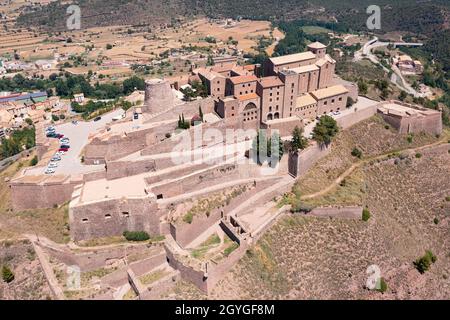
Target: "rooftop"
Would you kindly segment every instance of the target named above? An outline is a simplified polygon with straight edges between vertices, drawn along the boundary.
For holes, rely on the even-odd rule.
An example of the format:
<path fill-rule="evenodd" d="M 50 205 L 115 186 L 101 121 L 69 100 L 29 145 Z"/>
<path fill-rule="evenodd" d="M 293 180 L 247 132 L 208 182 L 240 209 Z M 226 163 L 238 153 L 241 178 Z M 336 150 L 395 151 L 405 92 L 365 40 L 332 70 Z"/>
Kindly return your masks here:
<path fill-rule="evenodd" d="M 296 101 L 296 106 L 299 107 L 309 106 L 310 105 L 315 104 L 317 103 L 316 99 L 315 99 L 309 94 L 304 94 L 306 95 L 299 96 Z"/>
<path fill-rule="evenodd" d="M 321 43 L 316 41 L 317 42 L 312 43 L 307 46 L 309 48 L 318 49 L 322 49 L 327 47 L 325 45 Z"/>
<path fill-rule="evenodd" d="M 244 75 L 242 76 L 238 76 L 229 78 L 232 83 L 234 84 L 238 84 L 250 82 L 256 81 L 258 80 L 256 76 L 252 75 Z"/>
<path fill-rule="evenodd" d="M 263 88 L 273 87 L 276 86 L 281 86 L 285 84 L 276 76 L 270 76 L 268 77 L 264 77 L 260 79 L 259 78 L 259 82 Z"/>
<path fill-rule="evenodd" d="M 292 63 L 300 61 L 301 61 L 309 60 L 317 58 L 315 54 L 309 51 L 288 55 L 278 57 L 270 58 L 270 61 L 275 65 L 280 65 Z"/>
<path fill-rule="evenodd" d="M 254 99 L 258 99 L 260 97 L 255 93 L 251 93 L 249 94 L 243 95 L 238 97 L 239 100 L 242 101 Z"/>
<path fill-rule="evenodd" d="M 418 116 L 422 116 L 429 115 L 435 113 L 439 113 L 439 111 L 424 108 L 416 107 L 411 106 L 411 107 L 399 104 L 394 102 L 389 102 L 391 103 L 386 103 L 379 107 L 378 110 L 383 113 L 386 114 L 390 114 L 399 116 L 403 117 Z"/>
<path fill-rule="evenodd" d="M 311 95 L 317 99 L 318 100 L 346 93 L 348 93 L 348 90 L 342 85 L 337 85 L 330 87 L 321 89 L 311 92 Z"/>
<path fill-rule="evenodd" d="M 293 71 L 300 74 L 301 73 L 309 72 L 314 71 L 316 71 L 320 69 L 314 64 L 310 64 L 312 65 L 308 65 L 295 68 L 291 69 Z"/>

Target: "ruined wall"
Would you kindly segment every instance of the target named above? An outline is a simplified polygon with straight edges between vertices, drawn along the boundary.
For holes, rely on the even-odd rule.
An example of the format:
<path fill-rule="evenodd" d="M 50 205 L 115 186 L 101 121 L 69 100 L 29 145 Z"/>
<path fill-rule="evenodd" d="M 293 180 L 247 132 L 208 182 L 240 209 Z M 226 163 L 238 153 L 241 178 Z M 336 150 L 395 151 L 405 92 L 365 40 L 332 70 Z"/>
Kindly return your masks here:
<path fill-rule="evenodd" d="M 187 264 L 184 264 L 181 259 L 174 254 L 167 244 L 165 244 L 166 256 L 168 264 L 173 268 L 179 271 L 182 279 L 188 281 L 192 283 L 204 292 L 208 292 L 208 284 L 207 279 L 208 279 L 203 271 L 196 268 Z"/>
<path fill-rule="evenodd" d="M 72 239 L 76 241 L 85 240 L 95 238 L 121 235 L 125 231 L 145 231 L 152 235 L 160 235 L 160 227 L 159 218 L 161 214 L 153 198 L 147 197 L 143 198 L 113 199 L 77 205 L 70 208 L 69 213 L 70 230 Z"/>

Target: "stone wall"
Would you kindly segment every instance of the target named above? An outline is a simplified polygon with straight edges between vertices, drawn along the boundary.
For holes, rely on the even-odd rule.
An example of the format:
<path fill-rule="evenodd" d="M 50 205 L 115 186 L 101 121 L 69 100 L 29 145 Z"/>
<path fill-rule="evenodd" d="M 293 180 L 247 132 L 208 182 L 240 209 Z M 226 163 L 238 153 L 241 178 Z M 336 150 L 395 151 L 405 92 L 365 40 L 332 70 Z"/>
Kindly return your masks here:
<path fill-rule="evenodd" d="M 288 165 L 289 174 L 295 177 L 303 176 L 316 162 L 324 157 L 330 153 L 331 147 L 320 146 L 314 142 L 315 143 L 304 150 L 297 152 L 289 152 Z"/>
<path fill-rule="evenodd" d="M 133 161 L 117 161 L 107 162 L 106 167 L 107 167 L 106 174 L 106 178 L 109 180 L 116 179 L 148 172 L 153 172 L 156 170 L 155 161 L 151 159 L 147 160 Z"/>
<path fill-rule="evenodd" d="M 353 112 L 346 114 L 341 115 L 336 118 L 337 125 L 338 124 L 342 129 L 346 129 L 356 124 L 357 123 L 369 118 L 373 116 L 377 113 L 378 104 L 373 104 L 375 105 L 362 109 L 355 109 Z"/>
<path fill-rule="evenodd" d="M 69 212 L 69 218 L 71 237 L 74 241 L 86 240 L 94 238 L 115 236 L 120 235 L 125 231 L 145 231 L 152 235 L 160 235 L 160 225 L 159 220 L 161 213 L 158 209 L 154 198 L 150 197 L 143 198 L 134 198 L 112 199 L 71 206 Z"/>
<path fill-rule="evenodd" d="M 61 178 L 61 181 L 50 181 L 43 177 L 41 181 L 33 182 L 35 181 L 17 179 L 10 182 L 11 198 L 12 206 L 14 211 L 21 211 L 31 209 L 50 208 L 56 205 L 61 205 L 70 200 L 75 186 L 83 181 L 72 180 L 69 176 Z"/>

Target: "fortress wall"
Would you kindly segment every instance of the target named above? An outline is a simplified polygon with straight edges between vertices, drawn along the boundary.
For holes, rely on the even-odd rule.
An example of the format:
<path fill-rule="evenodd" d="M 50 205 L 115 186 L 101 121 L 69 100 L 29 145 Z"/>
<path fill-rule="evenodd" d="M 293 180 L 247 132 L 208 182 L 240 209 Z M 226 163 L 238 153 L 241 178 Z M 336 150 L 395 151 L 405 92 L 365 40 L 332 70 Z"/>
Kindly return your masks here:
<path fill-rule="evenodd" d="M 208 264 L 208 280 L 207 289 L 210 290 L 224 277 L 225 277 L 228 272 L 246 253 L 249 246 L 245 241 L 242 241 L 239 247 L 235 250 L 227 257 L 220 261 L 216 264 L 212 262 Z"/>
<path fill-rule="evenodd" d="M 14 211 L 21 211 L 30 209 L 51 208 L 56 205 L 62 205 L 71 199 L 74 188 L 78 182 L 71 182 L 70 180 L 66 180 L 59 183 L 53 183 L 41 184 L 31 183 L 11 182 L 10 185 L 12 206 Z"/>
<path fill-rule="evenodd" d="M 180 194 L 185 193 L 215 185 L 235 179 L 240 177 L 238 165 L 225 165 L 203 172 L 195 174 L 180 180 L 173 181 L 163 185 L 152 187 L 151 190 L 156 195 L 162 194 L 164 198 L 169 198 Z"/>
<path fill-rule="evenodd" d="M 203 114 L 211 113 L 214 112 L 214 108 L 215 104 L 214 98 L 209 97 L 203 99 L 184 103 L 176 106 L 168 111 L 158 115 L 152 118 L 149 122 L 156 122 L 169 120 L 173 119 L 177 121 L 179 116 L 184 115 L 186 121 L 190 121 L 193 116 L 199 113 L 199 105 L 202 109 Z"/>
<path fill-rule="evenodd" d="M 289 172 L 292 176 L 297 177 L 303 176 L 317 161 L 328 155 L 331 149 L 331 146 L 327 147 L 322 147 L 315 143 L 304 150 L 298 152 L 289 152 L 288 165 Z"/>
<path fill-rule="evenodd" d="M 131 161 L 113 161 L 107 163 L 106 178 L 110 180 L 131 176 L 147 172 L 152 172 L 156 170 L 155 164 L 155 160 L 149 159 L 151 160 Z"/>
<path fill-rule="evenodd" d="M 77 241 L 95 238 L 121 235 L 125 231 L 145 231 L 152 235 L 160 235 L 159 217 L 161 213 L 157 208 L 156 203 L 148 197 L 143 198 L 112 199 L 74 206 L 70 208 L 69 217 L 71 236 L 73 240 Z"/>
<path fill-rule="evenodd" d="M 331 217 L 342 218 L 361 219 L 362 215 L 363 207 L 357 206 L 348 206 L 346 207 L 322 207 L 313 209 L 308 215 L 319 217 Z"/>
<path fill-rule="evenodd" d="M 342 129 L 346 129 L 356 124 L 357 123 L 369 118 L 373 116 L 377 113 L 377 110 L 379 105 L 375 103 L 375 105 L 362 109 L 357 110 L 349 114 L 342 115 L 337 118 L 336 120 L 338 124 Z"/>
<path fill-rule="evenodd" d="M 180 271 L 180 275 L 183 280 L 188 281 L 192 283 L 204 292 L 208 292 L 208 284 L 207 279 L 208 279 L 203 271 L 199 270 L 192 266 L 183 263 L 179 257 L 177 257 L 167 245 L 165 245 L 166 255 L 167 261 L 170 266 L 176 270 Z"/>
<path fill-rule="evenodd" d="M 102 170 L 102 171 L 91 172 L 89 173 L 83 174 L 83 181 L 86 182 L 93 181 L 101 179 L 105 179 L 106 177 L 106 170 Z"/>

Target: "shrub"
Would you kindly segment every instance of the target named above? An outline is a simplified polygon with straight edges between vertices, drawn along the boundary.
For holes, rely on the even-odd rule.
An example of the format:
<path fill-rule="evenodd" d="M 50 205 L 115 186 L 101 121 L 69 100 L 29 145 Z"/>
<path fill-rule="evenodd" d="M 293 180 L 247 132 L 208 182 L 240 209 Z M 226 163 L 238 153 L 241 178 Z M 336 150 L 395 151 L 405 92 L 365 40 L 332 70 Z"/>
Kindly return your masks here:
<path fill-rule="evenodd" d="M 13 281 L 15 277 L 13 272 L 12 272 L 10 268 L 5 265 L 2 268 L 2 278 L 4 282 L 9 283 Z"/>
<path fill-rule="evenodd" d="M 144 231 L 124 231 L 123 236 L 129 241 L 145 241 L 150 239 L 150 237 L 148 233 Z"/>
<path fill-rule="evenodd" d="M 390 129 L 390 127 L 387 123 L 384 127 L 386 130 Z"/>
<path fill-rule="evenodd" d="M 364 221 L 368 221 L 370 218 L 371 217 L 370 212 L 367 208 L 364 208 L 362 212 L 362 220 Z"/>
<path fill-rule="evenodd" d="M 188 212 L 188 213 L 184 215 L 183 220 L 185 222 L 189 224 L 191 224 L 193 220 L 193 214 L 192 212 Z"/>
<path fill-rule="evenodd" d="M 424 256 L 421 257 L 414 261 L 413 263 L 416 269 L 422 274 L 426 272 L 428 270 L 432 263 L 434 263 L 437 261 L 437 257 L 429 250 L 427 250 Z"/>
<path fill-rule="evenodd" d="M 355 147 L 354 147 L 351 153 L 351 155 L 355 157 L 360 158 L 362 157 L 362 151 Z"/>
<path fill-rule="evenodd" d="M 408 143 L 412 143 L 413 141 L 413 136 L 412 135 L 408 135 L 407 138 Z"/>
<path fill-rule="evenodd" d="M 436 226 L 439 222 L 439 220 L 436 216 L 433 221 L 435 225 L 436 223 Z"/>
<path fill-rule="evenodd" d="M 30 165 L 33 166 L 37 165 L 38 161 L 38 157 L 36 156 L 34 156 L 30 162 Z"/>
<path fill-rule="evenodd" d="M 420 153 L 416 153 L 415 156 L 417 158 L 421 158 L 422 156 L 422 154 Z"/>
<path fill-rule="evenodd" d="M 386 292 L 388 288 L 387 284 L 384 278 L 381 277 L 379 280 L 379 282 L 377 286 L 376 290 L 382 293 Z"/>
<path fill-rule="evenodd" d="M 450 196 L 446 196 L 445 200 L 448 202 L 450 202 Z"/>

